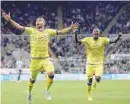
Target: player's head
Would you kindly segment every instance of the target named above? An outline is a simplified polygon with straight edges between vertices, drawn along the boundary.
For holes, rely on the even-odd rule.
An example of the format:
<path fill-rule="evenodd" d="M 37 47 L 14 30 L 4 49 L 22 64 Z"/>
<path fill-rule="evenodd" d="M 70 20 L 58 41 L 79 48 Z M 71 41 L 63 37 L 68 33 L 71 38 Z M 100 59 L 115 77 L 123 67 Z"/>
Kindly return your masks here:
<path fill-rule="evenodd" d="M 100 34 L 100 30 L 98 28 L 94 28 L 92 32 L 93 37 L 94 39 L 98 39 L 98 38 Z"/>
<path fill-rule="evenodd" d="M 38 17 L 40 18 L 37 18 L 36 23 L 36 28 L 43 28 L 45 25 L 45 21 L 42 17 Z"/>

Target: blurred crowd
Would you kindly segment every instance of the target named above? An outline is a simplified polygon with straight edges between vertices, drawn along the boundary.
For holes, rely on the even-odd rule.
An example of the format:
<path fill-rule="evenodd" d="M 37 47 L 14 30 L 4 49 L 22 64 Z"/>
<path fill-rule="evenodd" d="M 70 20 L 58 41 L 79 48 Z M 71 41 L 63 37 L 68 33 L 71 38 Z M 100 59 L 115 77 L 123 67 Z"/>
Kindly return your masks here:
<path fill-rule="evenodd" d="M 79 3 L 81 2 L 64 2 L 57 4 L 52 5 L 52 1 L 50 4 L 49 2 L 44 4 L 36 2 L 24 2 L 18 1 L 20 2 L 13 2 L 15 3 L 9 2 L 5 2 L 1 5 L 2 9 L 6 12 L 10 12 L 13 19 L 14 20 L 22 25 L 27 26 L 34 26 L 36 18 L 40 16 L 44 18 L 47 22 L 46 23 L 46 27 L 49 28 L 57 28 L 58 24 L 58 20 L 57 7 L 60 6 L 62 7 L 63 19 L 63 27 L 67 27 L 68 26 L 73 22 L 78 22 L 80 25 L 79 32 L 82 34 L 78 36 L 80 37 L 78 38 L 83 38 L 91 34 L 93 28 L 97 27 L 101 29 L 101 32 L 104 31 L 107 26 L 118 12 L 124 5 L 124 4 L 127 5 L 126 2 L 96 2 L 98 1 L 92 2 L 92 1 L 85 3 L 86 2 Z M 85 51 L 85 47 L 75 43 L 74 36 L 74 35 L 69 34 L 69 36 L 64 36 L 66 37 L 61 36 L 53 38 L 51 40 L 49 44 L 50 47 L 58 59 L 58 64 L 53 60 L 55 67 L 57 73 L 65 72 L 74 73 L 85 73 L 86 69 L 85 66 L 86 62 Z M 30 58 L 30 48 L 29 37 L 25 35 L 14 35 L 17 34 L 22 34 L 22 32 L 15 29 L 7 22 L 2 18 L 1 21 L 1 35 L 2 33 L 1 40 L 1 68 L 13 68 L 17 67 L 15 65 L 16 61 L 20 59 L 20 56 L 22 56 L 22 61 L 24 62 L 24 66 L 25 68 L 29 68 Z M 130 39 L 125 39 L 120 41 L 115 45 L 109 45 L 106 49 L 105 54 L 106 58 L 105 62 L 105 73 L 130 73 L 130 58 L 123 58 L 119 60 L 111 60 L 111 58 L 107 58 L 110 54 L 129 54 L 130 52 Z M 130 11 L 129 6 L 128 4 L 128 8 L 121 14 L 117 20 L 117 23 L 110 29 L 109 33 L 113 34 L 114 33 L 118 33 L 116 32 L 121 31 L 124 33 L 130 33 Z"/>
<path fill-rule="evenodd" d="M 70 71 L 71 70 L 76 71 L 74 70 L 78 69 L 78 71 L 84 73 L 86 69 L 86 67 L 85 62 L 86 64 L 85 46 L 79 45 L 75 43 L 74 36 L 68 36 L 67 38 L 63 38 L 63 39 L 57 37 L 57 38 L 52 39 L 53 42 L 52 43 L 51 48 L 56 55 L 60 61 L 60 62 L 63 67 L 63 69 Z M 130 39 L 125 39 L 120 41 L 115 44 L 108 45 L 105 52 L 105 73 L 130 73 Z M 110 56 L 112 54 L 118 54 L 129 55 L 129 57 L 125 57 L 119 56 L 121 57 L 120 60 L 116 60 L 116 57 L 113 61 Z M 80 36 L 80 38 L 83 38 L 85 36 Z"/>
<path fill-rule="evenodd" d="M 130 73 L 130 40 L 129 38 L 124 40 L 119 41 L 115 46 L 115 44 L 111 45 L 106 48 L 106 56 L 105 63 L 106 61 L 105 68 L 105 72 L 108 73 L 125 73 L 123 74 L 128 73 Z M 111 54 L 115 55 L 115 57 L 109 56 Z"/>
<path fill-rule="evenodd" d="M 29 67 L 30 51 L 29 37 L 27 36 L 11 36 L 5 35 L 7 36 L 2 36 L 1 39 L 1 67 L 6 68 L 12 68 L 16 67 L 15 65 L 16 61 L 20 59 L 21 56 L 22 58 L 22 60 L 25 64 L 24 63 L 25 67 Z"/>
<path fill-rule="evenodd" d="M 69 5 L 70 8 L 68 8 L 68 6 L 64 8 L 64 18 L 63 16 L 64 22 L 64 26 L 66 27 L 69 23 L 70 25 L 72 21 L 75 21 L 79 23 L 80 25 L 80 30 L 79 28 L 80 33 L 91 33 L 93 29 L 93 28 L 98 27 L 102 32 L 105 29 L 108 24 L 118 12 L 122 6 L 122 3 L 120 2 L 95 2 L 91 3 L 93 2 L 87 2 L 89 3 L 84 3 L 82 4 L 78 3 L 74 5 L 75 4 L 71 3 Z"/>
<path fill-rule="evenodd" d="M 85 1 L 79 2 L 62 2 L 64 3 L 58 2 L 54 2 L 52 6 L 52 3 L 48 2 L 42 4 L 42 2 L 22 2 L 20 1 L 18 2 L 11 3 L 7 2 L 2 3 L 2 10 L 4 10 L 6 12 L 10 12 L 11 14 L 12 19 L 24 26 L 35 26 L 35 21 L 38 16 L 43 17 L 46 21 L 46 27 L 49 28 L 57 28 L 58 26 L 58 7 L 61 7 L 61 12 L 62 10 L 63 17 L 61 17 L 63 22 L 63 27 L 67 27 L 67 26 L 71 25 L 72 21 L 74 22 L 78 22 L 80 25 L 79 32 L 82 33 L 91 33 L 92 29 L 96 27 L 100 28 L 101 32 L 104 31 L 107 26 L 111 21 L 113 18 L 119 11 L 123 6 L 130 6 L 125 2 L 120 2 L 116 1 L 110 2 L 88 1 L 87 4 Z M 129 9 L 128 9 L 123 12 L 123 13 L 118 19 L 117 23 L 112 28 L 110 31 L 110 33 L 114 33 L 120 30 L 125 33 L 128 33 L 128 30 L 130 25 L 129 18 L 130 14 Z M 17 34 L 21 34 L 22 32 L 17 30 L 12 27 L 11 27 L 9 23 L 3 20 L 3 18 L 2 17 L 1 27 L 2 33 L 6 34 L 13 33 Z"/>
<path fill-rule="evenodd" d="M 66 36 L 66 38 L 62 36 L 59 36 L 51 39 L 50 46 L 52 50 L 58 59 L 58 64 L 53 60 L 54 63 L 57 71 L 58 72 L 60 73 L 61 69 L 63 73 L 64 72 L 81 73 L 85 73 L 85 66 L 86 62 L 85 51 L 85 47 L 75 43 L 74 36 L 75 35 L 68 35 L 70 36 Z M 30 52 L 29 37 L 27 36 L 15 36 L 15 39 L 14 36 L 4 36 L 2 37 L 1 52 L 2 52 L 1 57 L 1 67 L 4 68 L 15 68 L 15 64 L 18 59 L 19 61 L 20 56 L 22 56 L 22 60 L 25 64 L 24 65 L 25 68 L 29 68 L 30 58 Z M 123 57 L 119 60 L 112 60 L 109 56 L 109 58 L 107 57 L 111 54 L 129 54 L 130 52 L 130 39 L 126 39 L 121 41 L 119 41 L 116 45 L 114 44 L 110 45 L 106 48 L 106 52 L 105 69 L 105 73 L 126 73 L 130 72 L 130 58 L 125 58 Z M 82 38 L 84 37 L 79 37 Z M 59 69 L 60 71 L 58 71 Z"/>
<path fill-rule="evenodd" d="M 51 6 L 53 5 L 48 4 L 48 5 L 40 3 L 34 1 L 30 2 L 16 1 L 15 3 L 7 2 L 2 3 L 1 7 L 4 11 L 8 13 L 10 12 L 11 14 L 12 19 L 20 24 L 24 26 L 35 26 L 35 22 L 37 17 L 42 17 L 47 21 L 46 23 L 46 27 L 49 28 L 56 28 L 57 26 L 57 14 L 55 5 Z M 1 27 L 2 33 L 5 34 L 15 33 L 16 34 L 21 34 L 22 32 L 17 30 L 11 26 L 10 25 L 9 23 L 3 20 L 3 19 L 2 17 Z"/>
<path fill-rule="evenodd" d="M 112 27 L 110 31 L 109 32 L 110 34 L 120 32 L 118 31 L 122 31 L 124 33 L 130 33 L 130 3 L 127 8 L 126 8 L 124 12 L 123 10 L 123 12 L 119 17 L 117 20 L 116 24 L 113 26 Z"/>

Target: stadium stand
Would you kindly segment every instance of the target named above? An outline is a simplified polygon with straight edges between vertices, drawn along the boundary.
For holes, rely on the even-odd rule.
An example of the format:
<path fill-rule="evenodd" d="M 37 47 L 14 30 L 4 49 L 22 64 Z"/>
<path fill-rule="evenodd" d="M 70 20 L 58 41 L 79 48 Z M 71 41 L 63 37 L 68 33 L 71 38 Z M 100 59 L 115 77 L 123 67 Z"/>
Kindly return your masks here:
<path fill-rule="evenodd" d="M 122 31 L 124 33 L 130 33 L 130 18 L 129 20 L 130 16 L 130 6 L 129 4 L 125 11 L 122 11 L 124 12 L 120 15 L 122 16 L 119 16 L 119 17 L 116 24 L 113 26 L 112 27 L 110 31 L 108 32 L 111 34 L 116 33 L 120 31 Z"/>
<path fill-rule="evenodd" d="M 12 18 L 16 21 L 22 25 L 29 26 L 34 26 L 35 24 L 35 19 L 39 16 L 43 17 L 47 22 L 45 27 L 57 28 L 58 24 L 57 7 L 59 5 L 61 5 L 63 14 L 63 27 L 66 27 L 71 24 L 72 21 L 77 22 L 79 22 L 80 26 L 79 32 L 80 32 L 79 38 L 82 38 L 88 35 L 90 36 L 91 32 L 94 27 L 99 27 L 103 32 L 109 23 L 122 7 L 125 2 L 88 2 L 88 4 L 83 3 L 79 4 L 78 2 L 72 3 L 74 2 L 65 2 L 55 5 L 51 6 L 50 5 L 48 9 L 49 2 L 48 5 L 41 4 L 34 2 L 29 3 L 29 2 L 23 3 L 25 2 L 14 2 L 11 6 L 9 2 L 2 4 L 2 9 L 6 11 L 7 12 L 12 12 Z M 30 62 L 29 58 L 30 48 L 29 41 L 29 37 L 25 35 L 14 35 L 17 34 L 22 34 L 23 32 L 17 30 L 11 27 L 7 22 L 2 19 L 1 22 L 1 35 L 2 33 L 1 40 L 1 68 L 15 68 L 15 64 L 17 59 L 18 59 L 21 55 L 25 64 L 24 68 L 29 68 L 29 62 Z M 62 70 L 64 72 L 75 73 L 85 73 L 85 62 L 86 64 L 85 55 L 85 47 L 80 45 L 76 44 L 74 39 L 74 35 L 71 35 L 72 33 L 70 35 L 64 38 L 65 37 L 56 37 L 51 39 L 50 46 L 52 50 L 57 57 L 60 63 L 61 68 L 60 66 L 59 70 Z M 105 67 L 105 73 L 130 73 L 130 58 L 123 58 L 120 60 L 111 60 L 111 59 L 104 61 L 106 62 Z M 114 34 L 119 31 L 121 31 L 124 33 L 130 33 L 130 23 L 129 19 L 130 15 L 129 9 L 126 9 L 118 19 L 116 25 L 112 26 L 111 30 L 109 32 L 110 34 Z M 130 39 L 126 39 L 119 41 L 117 45 L 116 45 L 113 50 L 113 45 L 108 46 L 106 50 L 106 58 L 110 53 L 112 49 L 112 54 L 129 54 L 130 52 Z M 19 5 L 22 4 L 22 6 Z M 70 8 L 67 7 L 69 6 Z"/>
<path fill-rule="evenodd" d="M 100 28 L 101 31 L 105 31 L 104 30 L 108 24 L 118 12 L 122 6 L 122 3 L 120 2 L 112 2 L 114 3 L 107 2 L 93 2 L 81 3 L 77 2 L 76 4 L 75 2 L 75 6 L 73 3 L 68 4 L 70 5 L 68 6 L 72 8 L 64 7 L 64 20 L 63 18 L 64 22 L 64 25 L 65 27 L 70 24 L 71 24 L 72 21 L 76 21 L 80 23 L 80 33 L 91 33 L 93 28 L 97 27 Z M 91 9 L 91 13 L 90 11 Z"/>

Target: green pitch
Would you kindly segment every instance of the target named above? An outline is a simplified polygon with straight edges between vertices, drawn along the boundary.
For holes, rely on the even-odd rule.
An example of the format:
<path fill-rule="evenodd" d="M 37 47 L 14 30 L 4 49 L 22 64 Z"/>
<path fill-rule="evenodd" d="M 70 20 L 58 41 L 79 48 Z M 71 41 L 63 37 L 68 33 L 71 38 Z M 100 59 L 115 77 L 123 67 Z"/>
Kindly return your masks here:
<path fill-rule="evenodd" d="M 51 104 L 130 104 L 130 80 L 123 80 L 121 81 L 102 81 L 93 95 L 93 101 L 89 102 L 87 101 L 87 97 L 85 85 L 85 81 L 55 81 L 51 89 L 52 99 Z M 27 83 L 28 82 L 24 81 L 18 83 L 14 82 L 9 82 L 5 81 L 1 83 L 2 90 L 1 91 L 1 100 L 2 98 L 1 104 L 27 104 L 26 95 L 27 87 Z M 33 100 L 32 104 L 49 104 L 49 103 L 45 98 L 43 92 L 45 82 L 43 81 L 37 81 L 35 85 L 32 94 L 32 100 Z"/>

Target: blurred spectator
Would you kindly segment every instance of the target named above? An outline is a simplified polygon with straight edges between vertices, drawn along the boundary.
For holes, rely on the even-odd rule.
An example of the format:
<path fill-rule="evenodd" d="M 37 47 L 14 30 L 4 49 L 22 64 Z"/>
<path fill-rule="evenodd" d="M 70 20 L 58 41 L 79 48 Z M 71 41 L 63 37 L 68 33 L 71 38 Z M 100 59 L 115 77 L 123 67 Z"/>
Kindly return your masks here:
<path fill-rule="evenodd" d="M 110 31 L 109 32 L 110 34 L 119 32 L 120 31 L 127 34 L 128 33 L 130 33 L 130 10 L 128 9 L 126 9 L 121 15 L 120 17 L 119 15 L 119 17 L 116 24 L 113 26 L 112 27 Z M 127 7 L 130 8 L 130 6 Z"/>
<path fill-rule="evenodd" d="M 57 57 L 60 63 L 58 64 L 57 64 L 54 62 L 55 65 L 61 67 L 59 68 L 61 71 L 61 68 L 63 72 L 76 72 L 85 73 L 86 62 L 85 51 L 85 47 L 83 46 L 81 46 L 75 43 L 74 36 L 72 35 L 70 35 L 65 38 L 59 36 L 54 38 L 52 38 L 51 44 L 50 46 L 52 50 Z M 23 36 L 16 36 L 13 38 L 14 36 L 8 36 L 10 37 L 4 36 L 2 36 L 1 53 L 1 67 L 4 68 L 14 68 L 16 60 L 18 60 L 21 55 L 23 60 L 25 64 L 26 63 L 25 67 L 28 68 L 29 68 L 30 56 L 30 50 L 29 39 L 27 36 Z M 112 60 L 106 56 L 105 64 L 106 62 L 105 69 L 104 73 L 128 73 L 130 70 L 130 58 L 121 58 L 121 60 Z M 114 49 L 109 47 L 111 47 L 112 46 L 108 46 L 106 50 L 107 55 L 111 54 L 111 50 L 112 50 L 114 54 L 129 54 L 130 52 L 130 39 L 126 39 L 126 40 L 119 41 L 119 42 Z"/>
<path fill-rule="evenodd" d="M 28 2 L 24 3 L 19 1 L 16 6 L 16 2 L 12 3 L 6 2 L 2 3 L 2 9 L 3 9 L 7 12 L 11 12 L 11 15 L 14 20 L 19 23 L 26 26 L 34 26 L 36 18 L 39 16 L 43 17 L 47 22 L 45 27 L 56 28 L 57 26 L 57 18 L 58 20 L 57 13 L 57 7 L 58 5 L 62 5 L 63 19 L 64 27 L 66 27 L 72 23 L 72 21 L 74 22 L 78 22 L 80 23 L 80 27 L 79 32 L 84 34 L 79 35 L 79 38 L 82 38 L 88 36 L 88 34 L 91 34 L 92 29 L 96 27 L 99 27 L 103 32 L 109 23 L 118 12 L 122 6 L 123 2 L 100 2 L 96 1 L 92 2 L 92 1 L 85 3 L 87 2 L 78 3 L 80 2 L 64 2 L 60 4 L 56 4 L 52 6 L 48 1 L 47 5 L 36 2 Z M 2 37 L 1 38 L 1 68 L 14 68 L 16 62 L 19 58 L 21 56 L 25 64 L 25 68 L 29 68 L 30 56 L 30 50 L 29 37 L 25 35 L 20 36 L 14 35 L 17 34 L 21 34 L 22 32 L 15 29 L 10 26 L 10 24 L 2 19 L 1 26 Z M 56 37 L 51 39 L 51 43 L 50 46 L 52 50 L 57 57 L 59 61 L 59 64 L 55 63 L 54 62 L 55 66 L 59 66 L 59 68 L 63 72 L 85 73 L 86 62 L 85 51 L 85 47 L 79 45 L 75 43 L 74 35 L 69 34 L 71 35 L 64 37 Z M 105 69 L 104 73 L 130 73 L 130 58 L 128 59 L 123 58 L 120 60 L 113 60 L 109 59 L 105 60 Z M 129 22 L 130 14 L 130 10 L 127 8 L 118 19 L 116 25 L 114 25 L 110 31 L 110 33 L 116 33 L 117 31 L 121 31 L 125 33 L 128 33 L 130 29 L 130 20 Z M 107 55 L 111 54 L 111 50 L 112 50 L 112 54 L 129 54 L 130 52 L 130 39 L 124 39 L 126 40 L 119 41 L 113 49 L 113 45 L 108 46 L 106 50 L 106 55 Z"/>
<path fill-rule="evenodd" d="M 50 6 L 51 8 L 46 7 L 45 5 L 40 3 L 37 3 L 34 1 L 24 3 L 26 2 L 17 2 L 17 1 L 13 3 L 10 3 L 5 1 L 3 2 L 2 3 L 2 9 L 6 11 L 4 12 L 10 12 L 11 14 L 12 19 L 19 23 L 20 24 L 26 26 L 35 26 L 35 22 L 36 18 L 40 16 L 44 18 L 47 22 L 46 26 L 52 28 L 56 28 L 57 24 L 57 20 L 56 7 L 51 5 Z M 18 30 L 17 30 L 11 26 L 7 22 L 2 19 L 1 25 L 1 29 L 3 34 L 8 34 L 12 32 L 16 34 L 21 34 L 22 32 Z"/>

